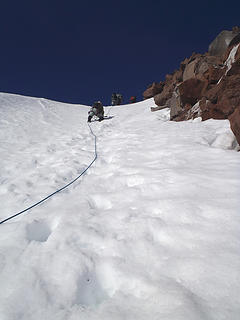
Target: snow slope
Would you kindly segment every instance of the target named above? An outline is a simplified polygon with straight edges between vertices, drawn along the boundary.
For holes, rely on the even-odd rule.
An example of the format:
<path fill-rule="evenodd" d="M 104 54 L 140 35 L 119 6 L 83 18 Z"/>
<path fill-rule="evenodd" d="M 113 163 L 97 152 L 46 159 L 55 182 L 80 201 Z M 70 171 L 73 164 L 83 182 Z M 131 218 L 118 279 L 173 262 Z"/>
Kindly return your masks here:
<path fill-rule="evenodd" d="M 208 120 L 202 123 L 199 119 L 185 122 L 169 122 L 169 109 L 151 113 L 150 108 L 155 103 L 152 99 L 136 104 L 104 109 L 109 119 L 102 122 L 92 122 L 91 127 L 97 138 L 98 159 L 85 175 L 68 188 L 32 210 L 0 225 L 0 320 L 53 320 L 101 319 L 108 320 L 164 319 L 173 320 L 239 320 L 240 308 L 240 154 L 232 149 L 235 142 L 227 121 Z M 94 139 L 86 122 L 88 107 L 79 105 L 70 105 L 37 98 L 31 98 L 1 93 L 0 98 L 0 221 L 38 201 L 78 176 L 94 158 Z"/>

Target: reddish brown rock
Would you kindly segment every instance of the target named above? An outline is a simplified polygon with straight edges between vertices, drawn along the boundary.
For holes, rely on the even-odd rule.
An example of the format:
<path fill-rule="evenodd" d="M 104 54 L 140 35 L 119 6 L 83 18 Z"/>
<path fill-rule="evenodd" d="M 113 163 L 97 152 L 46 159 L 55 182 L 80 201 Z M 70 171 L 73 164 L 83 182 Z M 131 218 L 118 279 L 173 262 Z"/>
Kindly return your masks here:
<path fill-rule="evenodd" d="M 209 76 L 209 69 L 214 70 L 215 68 L 215 73 L 217 73 L 216 70 L 218 70 L 218 74 L 222 75 L 223 71 L 221 70 L 223 65 L 222 66 L 222 61 L 219 57 L 211 56 L 210 57 L 208 53 L 203 54 L 205 55 L 194 55 L 195 59 L 193 60 L 190 59 L 188 64 L 186 66 L 183 75 L 183 81 L 185 81 L 191 78 L 196 78 L 200 80 L 204 80 L 208 78 Z M 213 76 L 216 78 L 216 75 Z"/>
<path fill-rule="evenodd" d="M 194 78 L 195 76 L 195 71 L 196 65 L 198 61 L 198 59 L 196 59 L 192 61 L 186 65 L 183 75 L 183 81 L 185 81 L 191 78 Z"/>
<path fill-rule="evenodd" d="M 183 81 L 185 81 L 191 78 L 195 77 L 196 73 L 196 67 L 198 63 L 201 58 L 202 55 L 200 54 L 193 53 L 191 57 L 189 59 L 185 59 L 181 64 L 181 66 L 184 65 L 183 77 Z"/>
<path fill-rule="evenodd" d="M 229 45 L 229 47 L 231 47 L 239 43 L 240 43 L 240 30 L 238 30 L 238 34 L 233 38 Z"/>
<path fill-rule="evenodd" d="M 159 106 L 155 107 L 151 107 L 151 111 L 154 112 L 160 110 L 161 110 L 168 107 L 169 106 Z"/>
<path fill-rule="evenodd" d="M 178 83 L 182 82 L 183 80 L 183 70 L 179 69 L 181 70 L 176 70 L 173 74 L 172 79 L 173 83 L 177 84 Z"/>
<path fill-rule="evenodd" d="M 202 55 L 200 59 L 198 61 L 197 66 L 196 64 L 195 74 L 197 78 L 202 79 L 207 78 L 207 74 L 209 73 L 209 69 L 222 69 L 223 66 L 222 61 L 219 57 L 211 56 L 207 53 L 203 55 Z"/>
<path fill-rule="evenodd" d="M 161 93 L 154 96 L 154 100 L 156 105 L 161 106 L 166 105 L 166 103 L 171 97 L 173 93 L 175 84 L 173 79 L 173 75 L 167 74 L 166 77 L 165 84 Z"/>
<path fill-rule="evenodd" d="M 211 118 L 216 119 L 225 119 L 229 118 L 231 122 L 231 127 L 239 142 L 240 138 L 240 69 L 240 44 L 238 47 L 232 65 L 229 65 L 230 60 L 228 58 L 231 51 L 236 45 L 240 43 L 240 34 L 235 37 L 228 48 L 224 42 L 222 43 L 222 39 L 229 40 L 228 32 L 221 35 L 219 44 L 216 42 L 210 51 L 211 52 L 216 49 L 218 52 L 217 56 L 208 53 L 202 54 L 193 53 L 191 57 L 186 59 L 180 64 L 180 68 L 173 73 L 167 75 L 161 91 L 154 95 L 155 91 L 150 92 L 154 97 L 155 103 L 161 107 L 166 106 L 170 108 L 170 119 L 177 121 L 187 120 L 193 118 L 201 116 L 203 121 Z M 227 49 L 223 55 L 220 52 L 225 45 Z"/>
<path fill-rule="evenodd" d="M 156 105 L 161 106 L 166 105 L 166 102 L 171 98 L 173 90 L 173 87 L 171 86 L 165 86 L 162 92 L 163 93 L 158 94 L 154 96 L 154 100 Z"/>
<path fill-rule="evenodd" d="M 162 92 L 164 86 L 164 82 L 160 81 L 162 82 L 158 83 L 155 82 L 146 89 L 143 94 L 144 99 L 147 99 L 152 97 L 161 92 Z"/>
<path fill-rule="evenodd" d="M 231 51 L 236 45 L 236 44 L 231 46 L 229 44 L 229 46 L 226 51 L 223 55 L 222 61 L 223 59 L 224 63 L 227 59 Z M 238 60 L 240 57 L 240 45 L 238 45 L 238 47 L 237 51 L 235 55 L 235 60 Z"/>
<path fill-rule="evenodd" d="M 193 107 L 192 106 L 191 104 L 187 104 L 183 107 L 185 108 L 183 109 L 176 115 L 171 117 L 170 119 L 176 121 L 181 121 L 188 120 L 188 114 L 189 110 Z"/>
<path fill-rule="evenodd" d="M 193 106 L 202 96 L 202 92 L 205 87 L 207 84 L 208 83 L 195 78 L 190 78 L 192 79 L 189 79 L 180 84 L 178 88 L 181 101 L 181 103 L 184 107 L 185 104 L 189 104 Z"/>
<path fill-rule="evenodd" d="M 239 60 L 240 58 L 240 43 L 237 50 L 237 51 L 235 55 L 235 61 Z"/>
<path fill-rule="evenodd" d="M 217 104 L 219 97 L 219 92 L 221 92 L 223 90 L 225 82 L 225 79 L 222 79 L 218 84 L 210 86 L 206 89 L 204 93 L 204 97 L 208 100 L 213 104 Z"/>
<path fill-rule="evenodd" d="M 170 109 L 170 117 L 171 121 L 173 119 L 179 114 L 183 112 L 183 105 L 182 107 L 181 102 L 179 94 L 178 86 L 177 86 L 174 91 L 171 98 L 167 101 L 167 105 Z"/>
<path fill-rule="evenodd" d="M 203 121 L 210 118 L 219 119 L 226 119 L 233 112 L 236 107 L 240 105 L 240 90 L 239 92 L 240 84 L 240 75 L 234 75 L 230 77 L 225 77 L 221 80 L 219 84 L 214 86 L 209 90 L 207 92 L 205 97 L 208 102 L 209 100 L 208 110 L 211 106 L 211 111 L 205 110 L 202 106 L 203 116 Z"/>
<path fill-rule="evenodd" d="M 240 75 L 234 75 L 230 77 L 226 77 L 225 85 L 223 89 L 219 94 L 218 105 L 221 110 L 227 115 L 229 115 L 233 112 L 236 107 L 240 106 Z"/>
<path fill-rule="evenodd" d="M 200 108 L 199 117 L 200 115 L 203 121 L 213 118 L 211 119 L 217 119 L 219 120 L 228 118 L 216 107 L 216 105 L 212 103 L 210 102 L 212 101 L 206 100 L 206 98 L 202 98 L 199 102 L 199 110 Z"/>
<path fill-rule="evenodd" d="M 233 132 L 236 137 L 238 143 L 240 146 L 240 106 L 236 108 L 234 112 L 230 115 L 228 119 L 229 119 L 232 132 Z"/>
<path fill-rule="evenodd" d="M 206 73 L 205 74 L 205 78 L 208 80 L 209 84 L 217 84 L 220 79 L 221 79 L 224 74 L 226 70 L 226 67 L 220 67 L 210 66 Z"/>
<path fill-rule="evenodd" d="M 184 68 L 183 66 L 178 70 L 176 70 L 172 73 L 174 74 L 168 74 L 166 75 L 163 89 L 161 93 L 154 96 L 154 100 L 157 105 L 160 106 L 167 105 L 168 107 L 168 102 L 170 98 L 171 100 L 174 91 L 178 84 L 182 82 L 183 76 L 183 72 Z"/>
<path fill-rule="evenodd" d="M 228 76 L 239 74 L 240 76 L 240 56 L 239 58 L 235 60 L 235 61 L 232 65 L 231 69 L 227 72 L 227 76 L 230 77 Z"/>

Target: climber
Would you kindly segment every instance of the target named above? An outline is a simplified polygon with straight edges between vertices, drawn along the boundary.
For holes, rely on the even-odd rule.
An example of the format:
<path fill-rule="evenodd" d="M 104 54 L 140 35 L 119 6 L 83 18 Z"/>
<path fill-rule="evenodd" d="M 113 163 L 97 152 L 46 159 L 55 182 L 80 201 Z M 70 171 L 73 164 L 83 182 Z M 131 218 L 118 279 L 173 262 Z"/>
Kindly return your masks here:
<path fill-rule="evenodd" d="M 111 97 L 111 104 L 112 106 L 117 105 L 117 94 L 115 93 L 113 93 Z"/>
<path fill-rule="evenodd" d="M 88 113 L 88 122 L 91 122 L 91 120 L 93 116 L 97 116 L 98 117 L 98 121 L 102 121 L 104 118 L 104 109 L 102 104 L 101 101 L 98 101 L 94 102 L 89 112 Z"/>
<path fill-rule="evenodd" d="M 113 106 L 117 105 L 121 105 L 123 98 L 121 94 L 117 93 L 113 93 L 111 99 L 111 105 Z"/>
<path fill-rule="evenodd" d="M 131 96 L 129 102 L 131 103 L 135 103 L 136 101 L 136 96 Z"/>
<path fill-rule="evenodd" d="M 117 105 L 121 105 L 123 100 L 123 96 L 121 94 L 117 94 Z"/>

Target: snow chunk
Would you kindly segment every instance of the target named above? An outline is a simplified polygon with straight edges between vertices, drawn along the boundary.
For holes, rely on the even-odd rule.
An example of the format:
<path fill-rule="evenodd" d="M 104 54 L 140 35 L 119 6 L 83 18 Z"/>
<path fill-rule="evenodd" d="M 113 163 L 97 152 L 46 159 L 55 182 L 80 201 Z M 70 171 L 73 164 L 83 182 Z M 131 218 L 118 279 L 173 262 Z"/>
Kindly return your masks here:
<path fill-rule="evenodd" d="M 229 150 L 233 149 L 237 149 L 238 145 L 237 141 L 235 136 L 231 130 L 223 130 L 216 131 L 217 135 L 215 139 L 212 143 L 212 147 L 224 149 L 229 149 Z"/>
<path fill-rule="evenodd" d="M 200 102 L 198 101 L 188 112 L 187 118 L 189 119 L 193 117 L 195 115 L 197 115 L 197 118 L 201 117 L 201 115 Z"/>
<path fill-rule="evenodd" d="M 231 69 L 232 65 L 235 61 L 235 55 L 238 49 L 239 45 L 238 43 L 237 45 L 233 47 L 225 63 L 225 64 L 227 67 L 226 73 L 225 74 L 227 74 L 227 72 Z"/>

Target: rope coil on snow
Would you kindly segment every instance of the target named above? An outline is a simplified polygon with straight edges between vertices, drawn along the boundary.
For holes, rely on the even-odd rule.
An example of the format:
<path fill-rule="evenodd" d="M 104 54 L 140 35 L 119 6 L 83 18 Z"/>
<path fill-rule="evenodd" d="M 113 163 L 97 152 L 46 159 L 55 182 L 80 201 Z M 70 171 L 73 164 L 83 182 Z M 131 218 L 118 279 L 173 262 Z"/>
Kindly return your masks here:
<path fill-rule="evenodd" d="M 91 133 L 94 137 L 95 143 L 95 154 L 94 158 L 88 166 L 84 169 L 82 173 L 73 180 L 61 188 L 57 190 L 41 200 L 27 208 L 5 219 L 1 221 L 0 220 L 0 224 L 1 224 L 23 213 L 33 208 L 42 203 L 54 195 L 60 192 L 68 187 L 76 181 L 82 176 L 85 174 L 85 173 L 92 165 L 96 160 L 98 156 L 97 153 L 97 137 L 93 132 L 91 126 L 88 124 Z"/>

